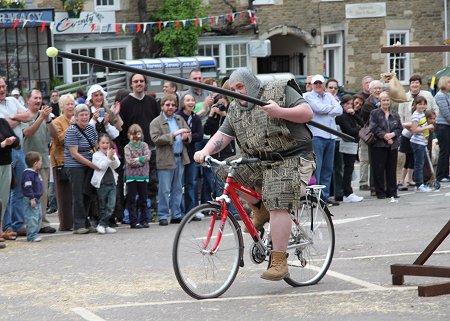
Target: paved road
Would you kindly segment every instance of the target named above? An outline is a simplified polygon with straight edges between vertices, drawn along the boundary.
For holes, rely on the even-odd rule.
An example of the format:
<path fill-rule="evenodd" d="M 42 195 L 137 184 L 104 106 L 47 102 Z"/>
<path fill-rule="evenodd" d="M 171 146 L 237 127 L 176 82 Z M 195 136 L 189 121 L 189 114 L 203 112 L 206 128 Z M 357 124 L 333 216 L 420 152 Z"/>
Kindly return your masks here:
<path fill-rule="evenodd" d="M 264 281 L 258 277 L 266 266 L 252 264 L 246 253 L 246 266 L 242 268 L 230 290 L 219 299 L 199 301 L 191 299 L 178 285 L 171 266 L 171 247 L 177 225 L 162 227 L 152 224 L 150 229 L 132 230 L 123 225 L 115 235 L 75 235 L 68 233 L 45 234 L 42 243 L 29 244 L 22 238 L 8 244 L 8 248 L 0 251 L 0 320 L 87 320 L 91 321 L 146 320 L 170 321 L 175 320 L 315 320 L 377 321 L 394 320 L 417 321 L 421 320 L 450 321 L 450 295 L 426 298 L 418 297 L 417 285 L 449 280 L 407 276 L 405 286 L 391 286 L 390 265 L 396 263 L 412 263 L 449 219 L 450 184 L 438 191 L 428 194 L 402 193 L 398 203 L 390 203 L 386 200 L 376 200 L 363 193 L 366 198 L 361 204 L 345 204 L 332 208 L 337 238 L 334 260 L 327 276 L 317 285 L 303 288 L 293 288 L 283 282 Z M 450 239 L 447 239 L 430 259 L 428 264 L 450 266 Z"/>

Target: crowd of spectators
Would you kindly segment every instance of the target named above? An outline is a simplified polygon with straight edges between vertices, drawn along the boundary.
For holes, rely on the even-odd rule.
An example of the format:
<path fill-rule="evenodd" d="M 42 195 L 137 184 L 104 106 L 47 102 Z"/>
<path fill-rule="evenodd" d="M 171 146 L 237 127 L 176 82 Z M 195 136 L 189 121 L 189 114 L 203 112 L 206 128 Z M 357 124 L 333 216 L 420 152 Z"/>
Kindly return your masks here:
<path fill-rule="evenodd" d="M 52 90 L 48 104 L 43 103 L 42 93 L 36 89 L 31 90 L 24 99 L 18 89 L 13 89 L 8 96 L 7 80 L 0 76 L 0 177 L 3 182 L 12 182 L 1 186 L 0 248 L 5 247 L 4 241 L 27 235 L 27 226 L 32 226 L 25 214 L 30 196 L 22 193 L 22 175 L 26 168 L 26 153 L 37 152 L 42 162 L 39 166 L 33 164 L 28 167 L 39 172 L 43 187 L 42 194 L 39 198 L 41 217 L 38 230 L 34 225 L 29 241 L 40 240 L 38 233 L 56 233 L 46 215 L 57 211 L 60 231 L 72 231 L 76 234 L 99 233 L 103 234 L 114 233 L 118 223 L 128 223 L 132 229 L 148 228 L 150 221 L 155 220 L 162 226 L 179 223 L 185 214 L 198 204 L 208 201 L 222 192 L 223 183 L 210 168 L 198 166 L 193 159 L 193 154 L 202 148 L 220 127 L 226 117 L 230 98 L 193 86 L 181 93 L 174 82 L 164 81 L 163 96 L 160 100 L 146 93 L 147 77 L 134 73 L 129 79 L 131 91 L 125 89 L 119 90 L 111 106 L 107 102 L 107 93 L 103 87 L 96 85 L 89 87 L 86 96 L 79 88 L 75 94 L 60 94 Z M 321 75 L 311 75 L 306 78 L 306 92 L 304 96 L 314 112 L 313 121 L 351 136 L 356 140 L 349 142 L 315 127 L 310 127 L 313 137 L 313 147 L 317 160 L 315 183 L 327 186 L 323 192 L 323 200 L 330 206 L 364 201 L 358 192 L 368 190 L 379 199 L 400 197 L 396 191 L 414 188 L 418 193 L 431 191 L 427 184 L 433 171 L 428 161 L 433 139 L 436 136 L 439 146 L 436 179 L 442 182 L 449 182 L 450 124 L 450 78 L 443 76 L 439 81 L 439 91 L 434 98 L 430 92 L 422 89 L 422 78 L 416 74 L 411 77 L 407 99 L 401 103 L 393 102 L 387 84 L 370 76 L 362 77 L 360 93 L 353 95 L 338 96 L 339 82 L 335 79 L 326 79 Z M 204 79 L 200 70 L 195 69 L 189 74 L 192 81 L 218 86 L 216 79 Z M 235 144 L 230 144 L 226 149 L 213 156 L 221 160 L 237 154 Z M 374 137 L 373 142 L 365 142 L 358 137 L 363 126 L 368 126 Z M 360 176 L 355 179 L 354 167 L 358 161 Z M 356 180 L 359 188 L 354 190 L 351 182 Z M 238 215 L 232 206 L 232 214 Z"/>

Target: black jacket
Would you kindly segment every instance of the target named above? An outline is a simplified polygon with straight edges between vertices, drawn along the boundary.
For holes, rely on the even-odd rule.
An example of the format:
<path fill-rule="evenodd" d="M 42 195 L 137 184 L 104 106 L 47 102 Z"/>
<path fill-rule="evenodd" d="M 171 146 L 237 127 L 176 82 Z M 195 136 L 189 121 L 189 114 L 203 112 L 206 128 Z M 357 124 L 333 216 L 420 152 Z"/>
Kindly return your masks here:
<path fill-rule="evenodd" d="M 220 127 L 220 126 L 223 122 L 225 119 L 225 117 L 220 117 L 217 115 L 212 116 L 214 117 L 208 117 L 208 118 L 204 126 L 204 133 L 207 135 L 214 135 Z M 219 160 L 224 160 L 229 157 L 236 155 L 236 151 L 234 139 L 230 144 L 226 146 L 223 150 L 216 154 L 212 155 L 211 156 Z"/>
<path fill-rule="evenodd" d="M 0 118 L 0 142 L 4 141 L 8 137 L 12 136 L 16 137 L 15 141 L 12 145 L 6 146 L 3 148 L 0 147 L 0 165 L 8 165 L 12 163 L 12 159 L 11 152 L 12 148 L 15 148 L 19 146 L 20 142 L 19 138 L 17 137 L 12 129 L 9 124 L 4 118 Z"/>
<path fill-rule="evenodd" d="M 370 115 L 370 129 L 375 135 L 376 139 L 372 146 L 375 147 L 381 147 L 394 149 L 398 148 L 400 143 L 401 133 L 403 129 L 400 118 L 399 114 L 391 109 L 387 120 L 386 120 L 384 111 L 380 108 L 379 108 L 372 111 Z M 384 139 L 384 134 L 393 132 L 396 134 L 393 139 L 394 143 L 390 146 Z"/>

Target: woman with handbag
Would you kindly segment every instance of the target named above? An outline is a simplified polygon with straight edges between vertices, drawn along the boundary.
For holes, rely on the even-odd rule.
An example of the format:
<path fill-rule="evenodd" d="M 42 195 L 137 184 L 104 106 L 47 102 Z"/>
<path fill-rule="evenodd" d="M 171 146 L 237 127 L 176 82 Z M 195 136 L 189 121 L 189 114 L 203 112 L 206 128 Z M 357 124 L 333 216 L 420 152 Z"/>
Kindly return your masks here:
<path fill-rule="evenodd" d="M 369 122 L 371 131 L 375 136 L 375 141 L 370 147 L 370 165 L 373 169 L 374 185 L 377 197 L 379 199 L 392 198 L 390 197 L 398 198 L 397 191 L 396 174 L 398 151 L 402 129 L 400 117 L 397 112 L 391 109 L 391 100 L 387 92 L 383 92 L 379 95 L 380 107 L 371 111 Z"/>
<path fill-rule="evenodd" d="M 341 141 L 339 147 L 339 151 L 343 156 L 344 169 L 343 178 L 343 191 L 344 195 L 343 200 L 344 203 L 354 203 L 362 201 L 363 197 L 354 194 L 351 184 L 354 166 L 358 153 L 359 131 L 363 125 L 363 121 L 357 116 L 355 111 L 353 108 L 353 97 L 350 95 L 344 95 L 341 99 L 341 103 L 344 113 L 336 118 L 336 124 L 340 126 L 342 132 L 351 136 L 356 140 L 353 142 Z"/>
<path fill-rule="evenodd" d="M 73 227 L 72 210 L 72 200 L 71 196 L 72 192 L 68 177 L 64 165 L 64 139 L 66 132 L 70 125 L 74 121 L 73 117 L 74 113 L 75 99 L 72 94 L 65 94 L 60 97 L 59 102 L 59 106 L 62 114 L 52 121 L 57 133 L 57 138 L 52 138 L 50 152 L 50 160 L 53 173 L 55 188 L 55 193 L 58 206 L 59 231 L 71 231 Z"/>
<path fill-rule="evenodd" d="M 80 104 L 75 107 L 74 112 L 75 122 L 69 126 L 65 135 L 64 166 L 68 174 L 70 183 L 72 190 L 72 207 L 74 234 L 80 234 L 95 233 L 98 231 L 91 224 L 88 216 L 91 200 L 91 196 L 94 192 L 90 182 L 93 172 L 97 168 L 92 162 L 92 156 L 95 151 L 95 146 L 98 136 L 95 127 L 89 124 L 90 112 L 88 106 L 84 104 Z"/>

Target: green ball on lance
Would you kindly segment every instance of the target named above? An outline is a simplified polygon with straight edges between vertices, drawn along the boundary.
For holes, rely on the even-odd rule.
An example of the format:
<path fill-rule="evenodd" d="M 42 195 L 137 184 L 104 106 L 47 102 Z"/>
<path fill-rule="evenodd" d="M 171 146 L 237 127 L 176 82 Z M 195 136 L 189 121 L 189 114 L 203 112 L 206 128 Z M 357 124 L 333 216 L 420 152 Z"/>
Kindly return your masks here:
<path fill-rule="evenodd" d="M 57 56 L 58 54 L 58 49 L 54 47 L 50 47 L 46 49 L 46 55 L 51 58 L 53 58 Z"/>

